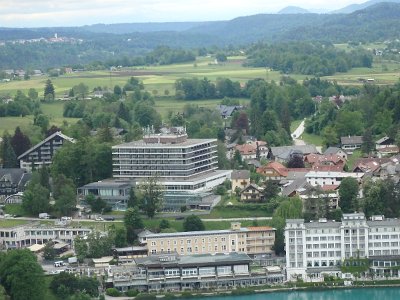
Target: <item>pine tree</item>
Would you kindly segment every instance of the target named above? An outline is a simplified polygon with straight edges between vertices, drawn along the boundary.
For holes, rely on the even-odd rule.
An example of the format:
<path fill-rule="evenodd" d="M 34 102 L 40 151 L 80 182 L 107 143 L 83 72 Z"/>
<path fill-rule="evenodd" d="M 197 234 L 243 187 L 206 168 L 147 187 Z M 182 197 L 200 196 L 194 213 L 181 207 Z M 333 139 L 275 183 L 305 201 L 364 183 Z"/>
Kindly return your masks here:
<path fill-rule="evenodd" d="M 11 139 L 11 144 L 15 153 L 15 154 L 17 157 L 24 153 L 26 151 L 31 147 L 31 143 L 29 137 L 25 135 L 21 132 L 19 125 L 18 127 L 16 127 L 14 135 Z"/>
<path fill-rule="evenodd" d="M 3 168 L 14 168 L 18 166 L 17 157 L 12 146 L 11 142 L 11 138 L 7 132 L 6 132 L 3 137 L 3 141 L 1 145 L 1 151 L 3 164 Z"/>
<path fill-rule="evenodd" d="M 53 85 L 50 79 L 49 78 L 46 82 L 44 90 L 44 99 L 47 100 L 54 100 L 55 96 L 55 90 Z"/>

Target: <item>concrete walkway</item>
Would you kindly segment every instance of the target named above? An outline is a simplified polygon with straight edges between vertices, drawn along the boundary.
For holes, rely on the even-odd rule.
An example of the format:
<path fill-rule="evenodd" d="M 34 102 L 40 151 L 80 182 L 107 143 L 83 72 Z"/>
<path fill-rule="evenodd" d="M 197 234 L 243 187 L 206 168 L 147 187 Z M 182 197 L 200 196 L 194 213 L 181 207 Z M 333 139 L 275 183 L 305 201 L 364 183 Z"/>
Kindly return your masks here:
<path fill-rule="evenodd" d="M 294 131 L 291 135 L 294 141 L 294 144 L 297 145 L 306 145 L 306 143 L 301 139 L 301 135 L 303 134 L 305 127 L 305 118 Z"/>

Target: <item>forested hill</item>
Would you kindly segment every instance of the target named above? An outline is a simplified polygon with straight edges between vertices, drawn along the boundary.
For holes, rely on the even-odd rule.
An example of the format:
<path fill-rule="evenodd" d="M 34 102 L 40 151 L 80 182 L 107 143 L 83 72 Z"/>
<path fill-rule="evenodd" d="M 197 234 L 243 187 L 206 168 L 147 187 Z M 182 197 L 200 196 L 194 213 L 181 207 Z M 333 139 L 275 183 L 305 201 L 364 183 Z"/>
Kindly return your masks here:
<path fill-rule="evenodd" d="M 180 32 L 188 30 L 194 27 L 201 26 L 207 24 L 212 24 L 218 22 L 166 22 L 154 23 L 148 22 L 150 23 L 132 23 L 110 24 L 98 24 L 83 26 L 82 29 L 91 32 L 102 33 L 125 34 L 136 32 L 148 32 L 171 31 Z"/>
<path fill-rule="evenodd" d="M 400 0 L 371 0 L 363 3 L 357 4 L 352 4 L 345 7 L 341 9 L 333 11 L 330 13 L 339 14 L 337 13 L 341 14 L 346 13 L 344 14 L 352 13 L 358 10 L 361 10 L 376 4 L 384 2 L 391 2 L 400 3 Z"/>
<path fill-rule="evenodd" d="M 399 37 L 400 27 L 400 3 L 380 3 L 349 14 L 287 14 L 283 15 L 271 14 L 263 14 L 237 18 L 230 21 L 222 22 L 212 25 L 207 24 L 187 30 L 191 32 L 213 35 L 218 35 L 223 40 L 228 43 L 234 43 L 238 41 L 245 43 L 257 41 L 261 39 L 277 41 L 300 40 L 323 40 L 333 42 L 362 41 L 372 41 L 388 39 L 395 39 Z"/>
<path fill-rule="evenodd" d="M 391 39 L 398 39 L 400 30 L 400 4 L 396 3 L 380 3 L 361 10 L 349 14 L 333 15 L 322 22 L 313 26 L 303 26 L 287 32 L 280 36 L 280 40 L 326 40 L 332 42 L 361 41 L 373 41 Z"/>
<path fill-rule="evenodd" d="M 398 38 L 400 30 L 400 3 L 379 3 L 349 14 L 261 14 L 236 18 L 229 21 L 200 22 L 143 23 L 115 24 L 109 25 L 101 24 L 79 27 L 18 29 L 0 28 L 0 40 L 25 39 L 45 37 L 51 37 L 56 33 L 63 36 L 79 38 L 94 41 L 106 38 L 111 40 L 122 39 L 136 40 L 150 48 L 165 45 L 183 47 L 196 47 L 214 45 L 222 46 L 231 44 L 236 45 L 242 45 L 258 41 L 319 40 L 334 42 L 361 41 L 365 40 L 370 41 Z"/>
<path fill-rule="evenodd" d="M 105 61 L 142 56 L 162 45 L 174 48 L 192 49 L 215 46 L 224 47 L 232 45 L 246 48 L 251 44 L 258 42 L 319 41 L 334 43 L 359 42 L 370 42 L 399 39 L 400 25 L 400 3 L 380 3 L 362 10 L 357 11 L 351 14 L 262 14 L 238 18 L 228 21 L 197 23 L 170 23 L 169 31 L 155 31 L 160 24 L 148 24 L 140 29 L 138 24 L 132 24 L 101 25 L 90 27 L 70 27 L 19 29 L 0 28 L 0 41 L 7 41 L 25 39 L 52 38 L 56 32 L 60 36 L 84 40 L 78 42 L 73 39 L 67 43 L 35 42 L 22 44 L 18 43 L 7 43 L 0 45 L 0 69 L 15 68 L 21 68 L 26 69 L 58 67 L 68 65 L 85 65 L 97 61 Z M 137 32 L 119 34 L 107 32 L 101 30 L 120 32 L 124 31 L 137 30 Z"/>

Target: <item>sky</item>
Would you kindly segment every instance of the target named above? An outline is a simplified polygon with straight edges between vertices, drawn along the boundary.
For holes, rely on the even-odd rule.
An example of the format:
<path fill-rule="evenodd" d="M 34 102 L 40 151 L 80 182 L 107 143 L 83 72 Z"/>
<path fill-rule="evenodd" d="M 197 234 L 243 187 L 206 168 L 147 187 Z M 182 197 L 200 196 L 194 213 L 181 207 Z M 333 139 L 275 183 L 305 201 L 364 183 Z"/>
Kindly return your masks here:
<path fill-rule="evenodd" d="M 307 9 L 323 11 L 335 10 L 354 3 L 361 3 L 367 0 L 282 0 L 278 1 L 272 0 L 0 0 L 0 27 L 32 27 L 55 26 L 76 26 L 100 23 L 108 24 L 119 23 L 152 22 L 195 21 L 228 20 L 236 17 L 262 13 L 274 13 L 289 5 L 302 7 Z"/>

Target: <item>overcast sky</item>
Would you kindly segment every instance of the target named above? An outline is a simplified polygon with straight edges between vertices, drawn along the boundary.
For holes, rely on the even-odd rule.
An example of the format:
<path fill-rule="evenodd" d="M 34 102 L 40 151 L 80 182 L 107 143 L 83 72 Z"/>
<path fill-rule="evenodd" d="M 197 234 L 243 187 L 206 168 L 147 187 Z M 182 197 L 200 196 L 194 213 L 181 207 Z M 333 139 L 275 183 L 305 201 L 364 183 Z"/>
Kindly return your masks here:
<path fill-rule="evenodd" d="M 100 23 L 149 22 L 186 21 L 227 20 L 235 17 L 262 13 L 274 13 L 287 6 L 292 5 L 315 10 L 331 10 L 341 8 L 349 4 L 366 2 L 366 0 L 287 0 L 276 1 L 272 0 L 0 0 L 0 27 L 27 27 L 50 26 L 70 26 Z"/>

